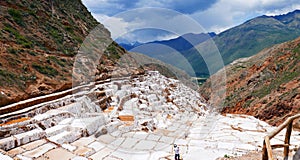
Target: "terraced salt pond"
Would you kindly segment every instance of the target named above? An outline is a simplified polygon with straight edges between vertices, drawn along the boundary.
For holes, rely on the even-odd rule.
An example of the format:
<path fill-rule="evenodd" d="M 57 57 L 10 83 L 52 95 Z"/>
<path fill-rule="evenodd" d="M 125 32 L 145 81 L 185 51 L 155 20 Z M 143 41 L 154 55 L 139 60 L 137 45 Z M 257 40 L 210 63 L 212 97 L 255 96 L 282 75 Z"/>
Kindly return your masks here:
<path fill-rule="evenodd" d="M 240 115 L 221 115 L 211 112 L 209 108 L 198 93 L 190 89 L 176 80 L 167 78 L 156 72 L 149 72 L 148 74 L 135 79 L 123 80 L 118 80 L 96 85 L 91 89 L 83 91 L 72 96 L 68 96 L 45 104 L 51 106 L 49 110 L 19 122 L 0 126 L 0 131 L 7 133 L 0 139 L 1 159 L 9 160 L 14 158 L 25 160 L 29 159 L 74 160 L 102 159 L 125 160 L 144 160 L 173 159 L 172 147 L 174 143 L 178 145 L 183 158 L 188 160 L 213 159 L 227 155 L 238 156 L 254 150 L 261 150 L 264 136 L 275 128 L 250 116 Z M 300 140 L 299 132 L 292 132 L 291 148 L 296 147 Z M 283 144 L 285 130 L 270 142 L 277 144 Z"/>

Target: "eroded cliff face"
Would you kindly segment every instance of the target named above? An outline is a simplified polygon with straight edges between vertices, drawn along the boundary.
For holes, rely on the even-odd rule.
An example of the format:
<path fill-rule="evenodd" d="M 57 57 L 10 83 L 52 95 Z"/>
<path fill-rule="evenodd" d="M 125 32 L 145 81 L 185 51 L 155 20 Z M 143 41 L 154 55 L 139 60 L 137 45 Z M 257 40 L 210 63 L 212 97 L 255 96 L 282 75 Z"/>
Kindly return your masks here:
<path fill-rule="evenodd" d="M 72 87 L 72 70 L 75 58 L 81 45 L 92 30 L 97 26 L 100 35 L 103 40 L 112 42 L 109 44 L 105 44 L 109 47 L 105 50 L 96 50 L 96 54 L 103 54 L 101 60 L 102 62 L 97 69 L 98 79 L 103 79 L 109 77 L 108 73 L 115 68 L 113 67 L 121 56 L 127 52 L 111 40 L 109 31 L 106 29 L 93 18 L 90 13 L 80 0 L 66 0 L 62 1 L 56 0 L 5 0 L 0 2 L 0 26 L 1 30 L 0 35 L 0 106 L 5 105 L 32 97 L 43 95 L 67 89 Z"/>
<path fill-rule="evenodd" d="M 227 75 L 226 84 L 227 92 L 219 98 L 224 100 L 224 108 L 222 109 L 222 113 L 240 113 L 252 115 L 273 125 L 277 125 L 284 121 L 289 116 L 299 113 L 300 109 L 300 42 L 300 38 L 297 38 L 296 40 L 280 44 L 264 50 L 252 57 L 238 60 L 225 67 Z M 201 87 L 200 91 L 205 98 L 208 99 L 211 92 L 210 87 L 211 79 L 216 79 L 220 78 L 218 73 L 210 77 L 210 79 Z"/>

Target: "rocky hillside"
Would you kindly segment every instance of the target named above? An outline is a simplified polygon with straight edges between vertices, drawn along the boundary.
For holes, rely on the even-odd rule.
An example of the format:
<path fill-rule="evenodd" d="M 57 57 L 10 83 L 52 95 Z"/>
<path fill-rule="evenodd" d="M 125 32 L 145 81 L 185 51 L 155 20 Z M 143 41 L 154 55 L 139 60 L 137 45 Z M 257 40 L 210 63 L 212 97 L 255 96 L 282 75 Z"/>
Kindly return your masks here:
<path fill-rule="evenodd" d="M 222 113 L 242 113 L 252 115 L 273 125 L 279 125 L 288 116 L 299 113 L 300 109 L 300 37 L 292 41 L 273 46 L 260 52 L 256 55 L 249 58 L 237 60 L 226 67 L 227 79 L 227 90 L 226 95 L 222 95 L 225 101 Z M 200 89 L 201 93 L 208 99 L 210 95 L 210 83 L 211 79 L 216 79 L 220 78 L 217 73 L 210 78 Z M 218 104 L 221 105 L 221 100 Z"/>
<path fill-rule="evenodd" d="M 80 0 L 66 0 L 62 1 L 56 0 L 2 0 L 0 3 L 0 29 L 0 93 L 0 106 L 12 103 L 17 101 L 66 89 L 72 87 L 72 69 L 75 57 L 80 46 L 90 31 L 96 27 L 101 31 L 101 35 L 103 39 L 111 40 L 109 31 L 106 29 L 93 18 L 90 13 Z M 116 60 L 120 57 L 120 55 L 125 53 L 125 50 L 119 47 L 116 43 L 112 43 L 107 49 L 102 59 L 106 62 L 106 66 L 114 65 Z M 99 67 L 99 73 L 108 72 L 112 68 Z"/>

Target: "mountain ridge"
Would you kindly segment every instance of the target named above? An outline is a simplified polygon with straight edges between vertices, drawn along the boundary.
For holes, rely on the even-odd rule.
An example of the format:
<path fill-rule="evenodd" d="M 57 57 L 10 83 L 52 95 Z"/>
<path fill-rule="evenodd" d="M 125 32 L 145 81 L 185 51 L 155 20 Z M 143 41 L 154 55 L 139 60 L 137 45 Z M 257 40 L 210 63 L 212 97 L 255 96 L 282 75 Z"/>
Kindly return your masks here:
<path fill-rule="evenodd" d="M 300 36 L 300 10 L 295 10 L 295 11 L 280 15 L 273 16 L 269 16 L 263 15 L 249 20 L 237 26 L 233 27 L 214 36 L 212 38 L 218 48 L 223 59 L 225 65 L 230 63 L 237 59 L 251 56 L 255 54 L 264 49 L 283 42 L 287 41 L 292 40 Z M 180 54 L 183 55 L 193 68 L 197 76 L 206 75 L 210 75 L 214 73 L 209 73 L 208 68 L 206 64 L 203 59 L 195 48 L 193 48 L 186 50 L 179 50 Z M 199 48 L 206 48 L 205 42 L 201 43 L 193 46 Z M 222 68 L 217 67 L 212 70 L 216 71 Z M 174 48 L 171 44 L 166 47 Z M 181 67 L 177 65 L 177 67 Z"/>
<path fill-rule="evenodd" d="M 130 50 L 136 47 L 143 45 L 151 44 L 155 43 L 158 44 L 167 45 L 174 49 L 178 51 L 182 51 L 187 50 L 193 47 L 193 44 L 198 44 L 206 40 L 211 37 L 214 37 L 216 34 L 214 32 L 211 32 L 207 33 L 198 33 L 200 34 L 190 33 L 184 34 L 175 38 L 174 38 L 167 40 L 157 40 L 144 43 L 138 42 L 132 43 L 134 44 L 122 43 L 118 43 L 127 50 Z"/>

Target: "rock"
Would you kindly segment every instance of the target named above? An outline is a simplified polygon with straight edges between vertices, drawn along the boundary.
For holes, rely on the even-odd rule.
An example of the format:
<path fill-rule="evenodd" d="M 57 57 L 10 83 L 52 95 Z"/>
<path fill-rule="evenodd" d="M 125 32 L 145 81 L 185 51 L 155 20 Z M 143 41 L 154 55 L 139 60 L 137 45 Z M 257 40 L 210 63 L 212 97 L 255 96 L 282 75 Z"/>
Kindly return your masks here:
<path fill-rule="evenodd" d="M 106 126 L 103 126 L 99 128 L 97 132 L 96 130 L 95 136 L 96 138 L 100 137 L 100 136 L 108 133 Z"/>

